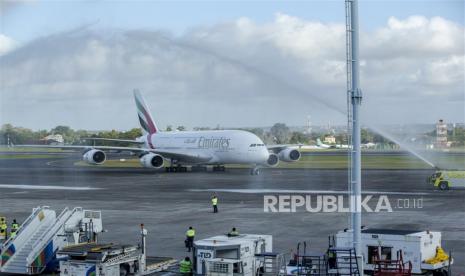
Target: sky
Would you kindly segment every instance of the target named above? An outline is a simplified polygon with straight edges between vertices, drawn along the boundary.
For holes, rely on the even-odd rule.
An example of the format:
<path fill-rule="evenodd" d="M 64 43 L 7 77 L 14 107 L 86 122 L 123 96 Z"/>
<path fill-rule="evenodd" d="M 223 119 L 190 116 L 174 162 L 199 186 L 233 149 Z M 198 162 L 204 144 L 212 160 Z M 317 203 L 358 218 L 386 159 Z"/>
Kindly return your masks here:
<path fill-rule="evenodd" d="M 158 125 L 251 127 L 283 122 L 289 125 L 304 125 L 309 115 L 314 125 L 341 124 L 345 121 L 346 99 L 344 1 L 44 1 L 0 1 L 0 122 L 38 129 L 64 125 L 85 129 L 127 129 L 138 126 L 132 91 L 137 87 L 145 96 Z M 451 122 L 465 122 L 464 1 L 360 1 L 360 27 L 361 85 L 364 97 L 362 113 L 365 124 L 378 124 L 434 123 L 439 117 Z"/>

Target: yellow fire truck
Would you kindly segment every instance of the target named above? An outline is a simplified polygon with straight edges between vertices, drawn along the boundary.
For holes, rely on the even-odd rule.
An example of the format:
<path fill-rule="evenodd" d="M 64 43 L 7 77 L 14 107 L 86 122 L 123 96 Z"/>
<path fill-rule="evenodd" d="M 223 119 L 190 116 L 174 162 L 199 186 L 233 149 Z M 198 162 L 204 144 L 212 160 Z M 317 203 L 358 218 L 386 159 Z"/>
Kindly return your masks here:
<path fill-rule="evenodd" d="M 465 188 L 465 171 L 438 171 L 429 177 L 429 182 L 435 187 L 441 190 L 447 190 L 451 188 Z"/>

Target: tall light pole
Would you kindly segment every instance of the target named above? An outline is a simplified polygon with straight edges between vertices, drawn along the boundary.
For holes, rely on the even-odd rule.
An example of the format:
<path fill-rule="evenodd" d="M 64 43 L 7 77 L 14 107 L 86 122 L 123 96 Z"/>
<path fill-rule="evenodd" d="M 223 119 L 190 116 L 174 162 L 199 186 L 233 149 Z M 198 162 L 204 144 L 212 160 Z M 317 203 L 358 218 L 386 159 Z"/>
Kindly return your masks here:
<path fill-rule="evenodd" d="M 361 167 L 361 148 L 360 125 L 360 110 L 362 98 L 362 94 L 359 85 L 359 33 L 358 10 L 358 0 L 346 0 L 347 7 L 346 11 L 347 13 L 348 51 L 348 74 L 350 74 L 350 84 L 348 81 L 348 85 L 350 100 L 350 105 L 351 109 L 349 115 L 352 131 L 352 143 L 350 160 L 351 170 L 349 175 L 350 179 L 351 195 L 351 224 L 353 232 L 353 245 L 358 255 L 361 255 Z"/>

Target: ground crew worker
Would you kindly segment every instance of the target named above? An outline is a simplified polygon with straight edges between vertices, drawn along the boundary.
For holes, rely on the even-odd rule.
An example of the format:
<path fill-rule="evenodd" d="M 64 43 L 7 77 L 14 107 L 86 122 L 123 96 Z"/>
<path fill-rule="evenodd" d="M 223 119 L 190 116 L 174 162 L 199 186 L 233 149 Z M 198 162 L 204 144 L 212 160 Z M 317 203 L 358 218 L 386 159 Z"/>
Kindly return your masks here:
<path fill-rule="evenodd" d="M 195 231 L 191 225 L 188 230 L 186 232 L 186 247 L 188 248 L 188 252 L 190 252 L 193 246 L 193 244 L 195 236 Z"/>
<path fill-rule="evenodd" d="M 237 231 L 237 230 L 234 226 L 232 229 L 228 234 L 228 236 L 237 236 L 239 235 L 239 231 Z"/>
<path fill-rule="evenodd" d="M 189 257 L 185 257 L 179 264 L 180 265 L 179 268 L 180 273 L 187 275 L 191 275 L 192 273 L 192 263 Z"/>
<path fill-rule="evenodd" d="M 19 229 L 19 225 L 16 221 L 16 219 L 13 219 L 13 221 L 11 225 L 11 228 L 10 235 L 13 239 L 15 237 L 18 229 Z"/>
<path fill-rule="evenodd" d="M 333 252 L 332 247 L 331 245 L 328 249 L 327 253 L 328 259 L 328 265 L 330 269 L 335 269 L 336 267 L 337 262 L 336 261 L 336 255 L 334 251 Z"/>
<path fill-rule="evenodd" d="M 6 218 L 4 217 L 0 217 L 0 241 L 2 242 L 6 240 L 7 240 L 8 235 L 7 234 L 7 225 Z"/>
<path fill-rule="evenodd" d="M 211 199 L 212 204 L 213 208 L 213 213 L 218 213 L 218 209 L 217 205 L 218 203 L 218 199 L 216 195 L 213 195 Z"/>

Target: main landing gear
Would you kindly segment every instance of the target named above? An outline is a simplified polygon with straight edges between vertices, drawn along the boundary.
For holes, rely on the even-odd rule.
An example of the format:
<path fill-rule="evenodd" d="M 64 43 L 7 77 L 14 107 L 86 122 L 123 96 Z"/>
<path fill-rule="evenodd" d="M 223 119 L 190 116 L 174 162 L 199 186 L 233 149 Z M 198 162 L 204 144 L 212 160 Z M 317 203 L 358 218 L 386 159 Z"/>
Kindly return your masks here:
<path fill-rule="evenodd" d="M 206 172 L 207 170 L 207 166 L 206 166 L 194 165 L 196 166 L 192 166 L 191 169 L 192 172 Z"/>
<path fill-rule="evenodd" d="M 165 167 L 166 172 L 187 172 L 187 167 L 183 166 L 176 161 L 178 160 L 172 159 L 170 161 L 170 165 L 169 167 Z"/>
<path fill-rule="evenodd" d="M 224 172 L 225 170 L 225 166 L 220 165 L 217 165 L 213 166 L 212 170 L 215 172 Z"/>
<path fill-rule="evenodd" d="M 187 172 L 188 170 L 188 168 L 184 166 L 178 165 L 177 166 L 173 166 L 165 167 L 166 172 L 174 173 L 179 172 Z M 207 171 L 207 167 L 205 166 L 192 166 L 191 169 L 192 172 L 205 172 Z M 212 171 L 217 172 L 223 172 L 225 171 L 225 167 L 223 166 L 213 166 L 212 169 Z"/>
<path fill-rule="evenodd" d="M 171 162 L 170 166 L 166 167 L 165 168 L 166 172 L 174 173 L 179 172 L 187 172 L 188 168 L 187 167 L 180 164 L 175 160 L 171 160 Z M 206 172 L 207 170 L 207 166 L 203 165 L 194 165 L 190 168 L 192 172 Z M 212 171 L 217 172 L 224 172 L 225 170 L 225 166 L 223 165 L 216 165 L 212 167 Z"/>
<path fill-rule="evenodd" d="M 250 170 L 250 175 L 259 175 L 260 173 L 260 169 L 259 167 L 255 167 Z"/>
<path fill-rule="evenodd" d="M 175 166 L 165 167 L 166 172 L 187 172 L 187 167 L 179 165 L 177 166 Z"/>

